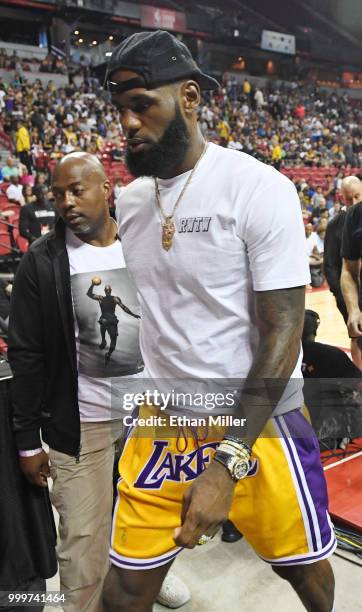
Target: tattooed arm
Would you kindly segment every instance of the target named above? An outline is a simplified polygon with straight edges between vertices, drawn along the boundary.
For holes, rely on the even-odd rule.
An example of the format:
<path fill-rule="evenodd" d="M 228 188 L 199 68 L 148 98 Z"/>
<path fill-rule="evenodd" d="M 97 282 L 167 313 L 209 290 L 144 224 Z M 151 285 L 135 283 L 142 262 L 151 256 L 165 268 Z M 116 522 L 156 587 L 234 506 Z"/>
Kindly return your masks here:
<path fill-rule="evenodd" d="M 360 282 L 359 278 L 360 274 L 360 260 L 350 260 L 343 258 L 343 262 L 341 276 L 341 288 L 348 312 L 348 320 L 347 325 L 350 338 L 355 338 L 362 335 L 362 314 L 359 305 L 359 300 Z"/>
<path fill-rule="evenodd" d="M 260 338 L 259 345 L 243 390 L 241 402 L 248 425 L 247 442 L 252 446 L 278 403 L 298 360 L 304 320 L 305 296 L 305 287 L 259 292 L 255 292 L 255 298 L 257 322 Z M 255 380 L 262 380 L 264 384 L 256 385 Z M 265 402 L 259 401 L 265 398 Z M 273 382 L 277 379 L 278 383 Z"/>
<path fill-rule="evenodd" d="M 305 287 L 258 292 L 254 293 L 258 328 L 260 337 L 259 345 L 250 370 L 241 399 L 243 409 L 248 425 L 248 432 L 245 438 L 251 446 L 253 445 L 280 399 L 297 362 L 299 352 L 304 319 Z M 201 534 L 213 534 L 227 518 L 233 495 L 235 484 L 228 472 L 219 462 L 212 461 L 209 466 L 194 482 L 184 495 L 182 517 L 182 527 L 175 531 L 175 542 L 180 546 L 192 548 L 196 545 Z M 261 380 L 261 385 L 256 384 L 255 380 Z"/>

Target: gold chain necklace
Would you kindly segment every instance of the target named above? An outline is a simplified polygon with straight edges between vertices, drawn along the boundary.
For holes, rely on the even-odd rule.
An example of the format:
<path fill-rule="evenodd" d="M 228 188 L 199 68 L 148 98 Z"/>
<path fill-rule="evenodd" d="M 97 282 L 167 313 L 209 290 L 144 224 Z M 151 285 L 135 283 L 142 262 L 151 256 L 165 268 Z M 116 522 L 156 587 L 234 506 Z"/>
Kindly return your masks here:
<path fill-rule="evenodd" d="M 160 216 L 162 228 L 162 247 L 167 251 L 172 247 L 173 239 L 176 229 L 173 219 L 174 214 L 199 164 L 207 149 L 208 143 L 205 143 L 205 146 L 201 155 L 191 172 L 182 189 L 181 192 L 174 205 L 170 215 L 167 216 L 162 206 L 160 193 L 157 178 L 154 176 L 156 201 Z"/>

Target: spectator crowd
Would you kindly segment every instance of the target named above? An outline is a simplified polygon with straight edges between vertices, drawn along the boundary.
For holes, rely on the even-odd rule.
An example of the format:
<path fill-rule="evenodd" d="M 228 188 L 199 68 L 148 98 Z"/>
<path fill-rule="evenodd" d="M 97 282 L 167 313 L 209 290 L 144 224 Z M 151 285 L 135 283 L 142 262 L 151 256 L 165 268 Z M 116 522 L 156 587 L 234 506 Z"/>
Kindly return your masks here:
<path fill-rule="evenodd" d="M 42 60 L 32 57 L 33 58 L 20 58 L 15 49 L 11 55 L 4 48 L 0 48 L 0 69 L 9 70 L 15 70 L 18 76 L 22 76 L 23 71 L 33 72 L 32 71 L 53 73 L 60 74 L 68 74 L 69 68 L 64 58 L 63 58 L 58 55 L 53 55 L 52 53 L 48 53 Z"/>
<path fill-rule="evenodd" d="M 278 169 L 296 166 L 349 168 L 360 166 L 362 161 L 361 134 L 361 122 L 362 108 L 359 100 L 350 100 L 347 95 L 338 96 L 334 93 L 326 93 L 306 84 L 292 84 L 288 87 L 261 89 L 253 86 L 246 78 L 242 85 L 236 83 L 234 79 L 226 77 L 225 83 L 216 93 L 207 95 L 200 111 L 201 128 L 208 138 L 224 146 L 245 152 L 265 162 L 275 165 Z M 31 84 L 15 76 L 14 81 L 8 85 L 0 78 L 0 129 L 11 136 L 15 144 L 18 120 L 22 121 L 29 133 L 31 154 L 34 161 L 47 155 L 51 159 L 56 159 L 73 150 L 81 149 L 100 155 L 107 141 L 114 148 L 122 150 L 122 135 L 117 113 L 105 96 L 100 95 L 99 85 L 91 78 L 85 79 L 83 85 L 76 87 L 71 76 L 69 85 L 58 90 L 51 79 L 45 87 L 39 79 Z M 67 70 L 63 61 L 49 56 L 42 63 L 41 70 L 57 72 L 57 64 L 63 64 L 62 70 Z M 16 63 L 16 57 L 6 59 Z"/>
<path fill-rule="evenodd" d="M 8 85 L 0 78 L 0 110 L 0 129 L 12 139 L 16 152 L 29 169 L 43 170 L 47 167 L 49 160 L 57 160 L 65 154 L 78 149 L 101 155 L 106 143 L 110 143 L 113 149 L 123 148 L 123 139 L 117 113 L 108 101 L 99 95 L 93 84 L 86 82 L 80 87 L 71 82 L 63 89 L 57 89 L 51 79 L 44 88 L 40 80 L 36 80 L 33 84 L 28 83 L 18 86 L 14 83 Z M 117 158 L 116 151 L 113 158 Z M 27 155 L 22 154 L 25 150 Z"/>
<path fill-rule="evenodd" d="M 238 85 L 233 78 L 227 78 L 222 88 L 215 94 L 210 96 L 201 111 L 201 124 L 203 131 L 210 138 L 228 147 L 250 154 L 267 163 L 271 163 L 278 168 L 298 166 L 315 167 L 359 167 L 362 161 L 361 130 L 362 104 L 360 100 L 352 100 L 346 94 L 339 96 L 335 93 L 328 93 L 306 83 L 285 85 L 262 90 L 245 79 L 243 85 Z"/>
<path fill-rule="evenodd" d="M 320 268 L 326 224 L 341 208 L 340 189 L 342 180 L 351 168 L 360 167 L 362 159 L 361 108 L 360 101 L 319 90 L 305 83 L 262 89 L 256 87 L 246 78 L 242 84 L 237 84 L 234 78 L 226 76 L 218 92 L 207 94 L 199 112 L 201 129 L 208 139 L 229 148 L 247 153 L 286 172 L 296 167 L 327 169 L 318 184 L 309 178 L 295 180 L 301 203 L 310 258 L 315 258 L 315 270 Z M 44 202 L 37 201 L 33 192 L 33 183 L 48 184 L 50 167 L 64 155 L 72 151 L 82 150 L 116 162 L 123 161 L 125 142 L 117 112 L 96 79 L 86 78 L 78 88 L 69 74 L 69 84 L 63 88 L 57 88 L 51 78 L 45 86 L 39 79 L 31 84 L 17 74 L 9 85 L 0 77 L 0 131 L 12 142 L 16 158 L 10 157 L 0 169 L 0 181 L 11 183 L 7 189 L 8 200 L 21 205 L 44 206 Z M 38 69 L 51 72 L 66 71 L 66 65 L 49 54 Z M 16 66 L 18 59 L 15 53 L 5 58 L 0 50 L 0 65 Z M 122 180 L 113 175 L 116 190 L 122 189 Z M 44 195 L 46 202 L 52 196 L 50 192 Z"/>

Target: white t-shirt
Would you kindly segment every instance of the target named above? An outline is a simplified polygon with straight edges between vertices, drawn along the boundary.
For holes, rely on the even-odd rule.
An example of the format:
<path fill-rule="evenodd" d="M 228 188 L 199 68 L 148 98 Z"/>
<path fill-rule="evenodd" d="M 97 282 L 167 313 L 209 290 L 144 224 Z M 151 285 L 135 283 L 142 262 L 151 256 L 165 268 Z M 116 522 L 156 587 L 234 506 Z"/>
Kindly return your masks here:
<path fill-rule="evenodd" d="M 324 239 L 320 238 L 319 234 L 317 232 L 316 235 L 316 245 L 319 253 L 322 254 L 324 253 Z"/>
<path fill-rule="evenodd" d="M 305 248 L 305 237 L 299 199 L 293 183 L 274 169 L 245 154 L 210 143 L 175 213 L 176 231 L 171 249 L 167 252 L 162 248 L 160 216 L 156 206 L 154 180 L 146 176 L 133 182 L 124 190 L 117 206 L 117 215 L 127 267 L 136 285 L 141 308 L 140 344 L 145 366 L 145 376 L 154 379 L 177 379 L 190 377 L 199 379 L 245 379 L 249 372 L 259 339 L 253 302 L 253 291 L 263 291 L 301 286 L 311 282 Z M 190 173 L 186 172 L 171 179 L 158 181 L 164 210 L 169 215 Z M 298 382 L 298 393 L 293 394 L 294 400 L 286 406 L 281 402 L 278 407 L 278 413 L 299 407 L 302 401 L 301 386 Z M 301 379 L 301 354 L 292 377 Z"/>
<path fill-rule="evenodd" d="M 305 242 L 306 253 L 309 258 L 312 254 L 313 250 L 317 245 L 317 236 L 316 232 L 312 231 L 312 232 L 307 239 L 307 236 Z"/>
<path fill-rule="evenodd" d="M 122 185 L 117 185 L 117 183 L 114 187 L 114 197 L 117 201 L 120 196 L 125 187 Z"/>
<path fill-rule="evenodd" d="M 23 189 L 22 185 L 18 184 L 19 185 L 12 184 L 6 189 L 6 194 L 9 200 L 13 200 L 17 202 L 22 206 L 26 203 L 25 202 L 22 191 L 23 191 Z"/>
<path fill-rule="evenodd" d="M 78 396 L 81 421 L 104 421 L 123 416 L 121 399 L 122 393 L 131 391 L 133 382 L 144 368 L 139 348 L 139 320 L 123 309 L 120 303 L 133 314 L 139 315 L 139 308 L 136 291 L 126 269 L 120 240 L 107 247 L 96 247 L 83 242 L 67 228 L 66 233 L 66 246 L 69 260 L 77 353 L 78 373 Z M 93 277 L 101 278 L 101 284 L 91 287 L 91 281 Z M 115 349 L 107 360 L 106 356 L 112 344 L 112 337 L 115 342 Z M 112 293 L 107 298 L 105 290 L 109 284 Z M 102 330 L 104 334 L 106 346 L 102 347 Z"/>

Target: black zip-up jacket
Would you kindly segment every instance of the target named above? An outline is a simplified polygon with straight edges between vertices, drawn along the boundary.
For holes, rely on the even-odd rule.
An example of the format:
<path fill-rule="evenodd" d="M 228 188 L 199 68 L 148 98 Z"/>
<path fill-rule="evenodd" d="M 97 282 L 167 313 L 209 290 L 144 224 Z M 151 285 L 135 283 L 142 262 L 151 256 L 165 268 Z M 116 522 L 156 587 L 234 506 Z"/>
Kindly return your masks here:
<path fill-rule="evenodd" d="M 78 399 L 78 376 L 69 264 L 65 241 L 65 225 L 59 219 L 53 230 L 33 243 L 22 259 L 17 272 L 12 293 L 9 329 L 9 359 L 13 374 L 11 396 L 14 415 L 14 427 L 18 449 L 23 450 L 41 447 L 40 430 L 43 438 L 51 448 L 67 454 L 77 456 L 80 449 L 80 421 Z"/>
<path fill-rule="evenodd" d="M 341 250 L 343 230 L 347 212 L 341 211 L 329 221 L 326 231 L 324 245 L 324 271 L 331 291 L 335 294 L 341 293 L 340 284 L 340 279 L 342 267 L 342 261 Z"/>

